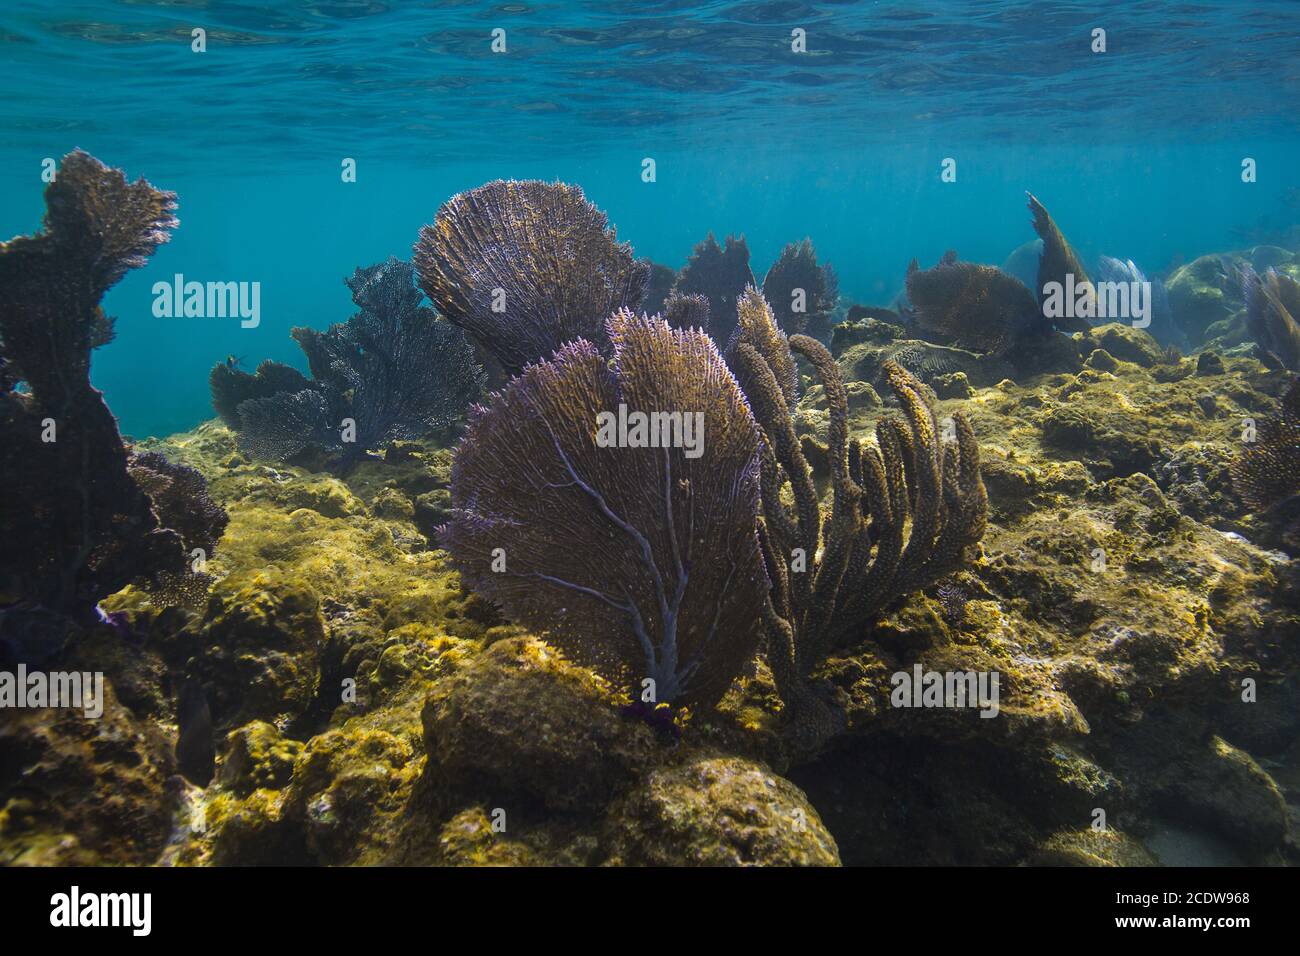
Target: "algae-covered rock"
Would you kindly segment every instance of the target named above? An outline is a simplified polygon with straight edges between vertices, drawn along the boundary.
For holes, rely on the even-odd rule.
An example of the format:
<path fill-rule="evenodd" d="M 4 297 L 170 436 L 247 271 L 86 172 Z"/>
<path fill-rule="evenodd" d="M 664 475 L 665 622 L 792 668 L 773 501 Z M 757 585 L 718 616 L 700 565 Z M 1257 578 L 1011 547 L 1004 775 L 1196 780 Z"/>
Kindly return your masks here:
<path fill-rule="evenodd" d="M 841 860 L 834 840 L 800 788 L 761 765 L 738 757 L 699 756 L 683 764 L 657 769 L 614 810 L 607 824 L 611 862 L 627 865 L 688 866 L 838 866 Z"/>
<path fill-rule="evenodd" d="M 276 727 L 263 721 L 253 721 L 228 734 L 218 782 L 243 798 L 256 789 L 280 789 L 287 783 L 292 773 L 295 761 L 303 748 L 302 742 L 284 737 Z"/>
<path fill-rule="evenodd" d="M 165 782 L 174 771 L 167 739 L 153 723 L 137 718 L 119 702 L 109 683 L 103 683 L 103 716 L 89 717 L 80 709 L 11 709 L 0 722 L 0 859 L 7 865 L 148 865 L 160 854 L 171 828 L 172 802 Z"/>
<path fill-rule="evenodd" d="M 1051 836 L 1029 857 L 1028 864 L 1038 866 L 1125 867 L 1146 867 L 1160 865 L 1153 855 L 1136 839 L 1118 831 L 1089 828 L 1058 833 Z"/>
<path fill-rule="evenodd" d="M 1287 804 L 1277 785 L 1251 756 L 1216 736 L 1202 749 L 1181 753 L 1161 793 L 1162 802 L 1184 818 L 1221 834 L 1250 855 L 1258 856 L 1278 847 L 1289 833 L 1289 814 Z"/>
<path fill-rule="evenodd" d="M 659 757 L 661 745 L 648 725 L 622 714 L 607 685 L 589 671 L 566 661 L 555 649 L 537 639 L 520 637 L 495 642 L 477 661 L 437 687 L 423 710 L 424 737 L 430 758 L 442 772 L 474 788 L 497 794 L 531 796 L 558 810 L 601 807 Z"/>
<path fill-rule="evenodd" d="M 225 580 L 213 592 L 197 641 L 200 647 L 186 669 L 206 687 L 213 719 L 217 727 L 237 726 L 253 719 L 274 720 L 279 717 L 297 718 L 306 712 L 318 694 L 319 657 L 325 636 L 318 595 L 312 588 L 272 572 Z"/>
<path fill-rule="evenodd" d="M 1116 359 L 1135 363 L 1145 368 L 1151 368 L 1166 360 L 1165 351 L 1153 337 L 1145 331 L 1124 323 L 1107 323 L 1093 329 L 1089 336 L 1096 341 L 1098 347 Z"/>
<path fill-rule="evenodd" d="M 1177 269 L 1166 283 L 1168 298 L 1176 320 L 1194 344 L 1201 342 L 1209 326 L 1229 318 L 1242 307 L 1239 282 L 1232 273 L 1232 263 L 1227 257 L 1216 255 L 1205 255 Z"/>
<path fill-rule="evenodd" d="M 285 815 L 303 831 L 306 846 L 313 859 L 324 864 L 374 862 L 395 830 L 394 820 L 401 815 L 423 765 L 410 742 L 383 730 L 354 726 L 328 731 L 313 738 L 302 751 L 285 794 Z"/>
<path fill-rule="evenodd" d="M 452 866 L 536 866 L 541 862 L 527 844 L 495 831 L 487 811 L 481 807 L 472 807 L 458 813 L 444 825 L 438 836 L 439 865 Z"/>

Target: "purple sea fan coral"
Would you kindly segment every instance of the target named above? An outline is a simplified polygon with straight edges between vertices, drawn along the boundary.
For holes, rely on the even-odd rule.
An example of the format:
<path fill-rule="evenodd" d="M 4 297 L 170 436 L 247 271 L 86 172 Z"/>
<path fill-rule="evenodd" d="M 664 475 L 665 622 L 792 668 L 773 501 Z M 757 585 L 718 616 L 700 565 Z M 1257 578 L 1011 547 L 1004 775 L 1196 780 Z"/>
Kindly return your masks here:
<path fill-rule="evenodd" d="M 605 214 L 587 201 L 580 187 L 557 182 L 499 180 L 454 196 L 439 209 L 432 224 L 422 229 L 413 254 L 421 286 L 443 317 L 468 331 L 511 375 L 548 356 L 566 342 L 582 338 L 601 346 L 605 343 L 605 318 L 618 309 L 639 307 L 650 279 L 649 263 L 636 260 L 629 244 L 618 242 Z"/>
<path fill-rule="evenodd" d="M 760 612 L 768 586 L 754 532 L 758 503 L 759 431 L 739 388 L 710 338 L 701 331 L 674 329 L 664 321 L 621 310 L 607 321 L 614 361 L 607 362 L 592 343 L 580 339 L 527 369 L 485 407 L 476 407 L 452 471 L 452 520 L 440 532 L 441 541 L 470 585 L 502 604 L 507 613 L 614 680 L 639 686 L 644 677 L 655 680 L 656 701 L 707 707 L 717 702 L 756 650 Z M 629 411 L 702 416 L 700 455 L 682 447 L 634 447 L 629 429 L 627 442 L 608 448 L 599 438 L 598 415 Z"/>

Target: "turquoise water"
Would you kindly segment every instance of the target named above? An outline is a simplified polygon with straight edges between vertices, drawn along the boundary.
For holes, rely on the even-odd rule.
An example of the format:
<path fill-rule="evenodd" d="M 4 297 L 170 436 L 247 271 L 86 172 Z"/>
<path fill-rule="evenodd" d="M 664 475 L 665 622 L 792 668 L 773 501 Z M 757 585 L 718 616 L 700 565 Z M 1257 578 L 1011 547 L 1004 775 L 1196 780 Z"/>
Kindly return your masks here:
<path fill-rule="evenodd" d="M 1279 240 L 1300 218 L 1296 105 L 1300 100 L 1300 3 L 1006 3 L 410 4 L 391 2 L 281 3 L 268 12 L 242 3 L 8 3 L 0 15 L 0 233 L 29 233 L 40 224 L 42 161 L 78 148 L 179 194 L 180 227 L 169 244 L 106 296 L 105 308 L 117 317 L 117 340 L 95 354 L 93 375 L 126 432 L 138 436 L 184 430 L 211 416 L 206 373 L 228 355 L 303 364 L 289 327 L 343 322 L 353 310 L 343 276 L 392 254 L 408 258 L 418 230 L 451 194 L 498 177 L 562 179 L 580 184 L 639 254 L 678 268 L 705 232 L 745 234 L 759 279 L 785 243 L 809 236 L 838 272 L 845 301 L 885 305 L 900 291 L 908 261 L 932 264 L 949 247 L 968 259 L 998 264 L 1031 236 L 1022 192 L 1039 195 L 1086 261 L 1101 253 L 1132 259 L 1154 274 L 1201 254 Z M 178 273 L 200 281 L 259 281 L 262 289 L 260 326 L 245 330 L 236 319 L 156 318 L 151 286 Z M 1106 29 L 1107 52 L 1090 51 L 1093 28 Z M 342 182 L 342 159 L 356 160 L 357 182 Z M 207 52 L 190 49 L 193 29 L 206 29 Z M 957 160 L 957 182 L 939 178 L 946 157 Z M 805 30 L 807 53 L 791 52 L 794 29 Z M 1241 163 L 1256 161 L 1257 182 L 1242 182 Z M 644 159 L 655 159 L 656 182 L 641 179 Z M 505 31 L 505 53 L 490 49 L 497 29 Z"/>

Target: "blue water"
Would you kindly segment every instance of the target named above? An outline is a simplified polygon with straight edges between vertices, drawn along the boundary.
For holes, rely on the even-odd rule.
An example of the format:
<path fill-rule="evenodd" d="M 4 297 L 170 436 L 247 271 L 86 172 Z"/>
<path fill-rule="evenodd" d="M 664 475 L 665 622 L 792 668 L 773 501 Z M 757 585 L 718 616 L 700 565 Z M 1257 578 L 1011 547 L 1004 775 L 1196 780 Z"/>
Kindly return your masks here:
<path fill-rule="evenodd" d="M 808 235 L 836 268 L 847 300 L 884 305 L 899 291 L 911 257 L 930 265 L 949 247 L 968 259 L 998 264 L 1031 236 L 1022 192 L 1038 194 L 1086 261 L 1102 253 L 1134 259 L 1152 274 L 1204 253 L 1275 241 L 1300 221 L 1300 3 L 1015 2 L 943 3 L 404 3 L 363 0 L 272 5 L 212 2 L 8 3 L 0 19 L 0 234 L 35 230 L 42 214 L 41 162 L 77 147 L 179 194 L 180 228 L 145 268 L 128 276 L 104 301 L 118 320 L 116 341 L 95 354 L 93 377 L 130 435 L 167 434 L 210 417 L 206 372 L 227 354 L 303 364 L 288 328 L 345 321 L 352 309 L 343 276 L 391 254 L 407 257 L 419 229 L 451 194 L 498 177 L 562 179 L 580 184 L 640 254 L 678 268 L 705 232 L 745 234 L 759 279 L 785 243 Z M 177 273 L 188 279 L 261 282 L 261 325 L 247 330 L 234 319 L 154 318 L 151 286 Z M 357 183 L 341 182 L 342 158 L 357 160 Z M 1090 52 L 1091 31 L 1106 29 L 1107 53 Z M 940 182 L 940 163 L 957 159 L 957 182 Z M 790 51 L 794 28 L 806 30 L 808 53 Z M 207 53 L 190 50 L 195 27 L 207 30 Z M 1240 180 L 1244 157 L 1257 161 L 1257 182 Z M 506 53 L 491 52 L 492 30 L 505 29 Z M 656 160 L 657 181 L 642 182 L 644 158 Z"/>

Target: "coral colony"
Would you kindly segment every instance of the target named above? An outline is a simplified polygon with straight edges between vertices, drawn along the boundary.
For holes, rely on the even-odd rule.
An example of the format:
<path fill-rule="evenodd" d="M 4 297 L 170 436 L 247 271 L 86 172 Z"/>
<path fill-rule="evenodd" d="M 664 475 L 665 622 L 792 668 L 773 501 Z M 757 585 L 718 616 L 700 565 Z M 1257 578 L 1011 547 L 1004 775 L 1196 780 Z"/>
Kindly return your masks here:
<path fill-rule="evenodd" d="M 525 865 L 1152 864 L 1177 841 L 1225 863 L 1294 864 L 1300 614 L 1300 249 L 1266 243 L 1158 267 L 1149 251 L 1111 247 L 1061 191 L 1007 200 L 980 225 L 1014 251 L 1002 267 L 973 259 L 984 238 L 956 232 L 924 247 L 893 249 L 888 281 L 867 283 L 815 221 L 727 236 L 711 205 L 637 251 L 576 183 L 524 179 L 406 190 L 416 204 L 392 249 L 347 251 L 320 281 L 325 313 L 275 317 L 260 281 L 200 279 L 154 255 L 178 231 L 177 196 L 74 150 L 50 167 L 41 228 L 0 245 L 0 862 L 24 865 Z M 135 270 L 107 302 L 136 309 L 170 331 L 186 320 L 223 319 L 248 345 L 215 338 L 217 323 L 192 322 L 212 402 L 208 420 L 160 439 L 125 436 L 108 402 L 130 423 L 97 350 L 131 327 L 104 312 L 105 295 Z M 53 901 L 55 925 L 150 927 L 150 903 L 71 890 Z M 637 206 L 602 200 L 626 228 Z"/>

